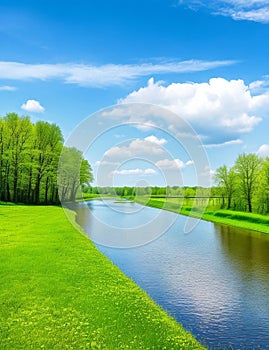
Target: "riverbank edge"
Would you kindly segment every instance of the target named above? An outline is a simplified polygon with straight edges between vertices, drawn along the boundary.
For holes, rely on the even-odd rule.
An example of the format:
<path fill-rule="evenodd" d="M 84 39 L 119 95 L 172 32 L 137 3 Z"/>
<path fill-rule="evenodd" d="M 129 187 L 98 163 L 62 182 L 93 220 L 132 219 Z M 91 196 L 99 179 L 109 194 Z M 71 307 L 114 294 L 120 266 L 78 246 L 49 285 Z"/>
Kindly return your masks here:
<path fill-rule="evenodd" d="M 154 199 L 146 198 L 136 198 L 135 201 L 140 204 L 173 212 L 180 215 L 189 216 L 197 219 L 201 219 L 207 221 L 222 225 L 232 226 L 265 234 L 269 234 L 269 217 L 264 215 L 228 210 L 221 209 L 215 210 L 207 209 L 203 212 L 198 208 L 192 208 L 183 206 L 179 208 L 170 203 L 169 204 L 169 199 L 163 198 Z M 260 220 L 266 222 L 266 224 L 257 222 Z M 238 216 L 242 219 L 237 219 Z"/>
<path fill-rule="evenodd" d="M 55 348 L 72 348 L 73 344 L 76 348 L 103 349 L 126 348 L 147 349 L 160 348 L 205 349 L 197 340 L 159 306 L 140 288 L 96 248 L 79 226 L 73 228 L 65 216 L 62 208 L 53 206 L 40 206 L 0 205 L 1 223 L 1 274 L 0 293 L 2 304 L 0 315 L 1 324 L 0 341 L 1 349 L 18 348 L 22 346 Z"/>

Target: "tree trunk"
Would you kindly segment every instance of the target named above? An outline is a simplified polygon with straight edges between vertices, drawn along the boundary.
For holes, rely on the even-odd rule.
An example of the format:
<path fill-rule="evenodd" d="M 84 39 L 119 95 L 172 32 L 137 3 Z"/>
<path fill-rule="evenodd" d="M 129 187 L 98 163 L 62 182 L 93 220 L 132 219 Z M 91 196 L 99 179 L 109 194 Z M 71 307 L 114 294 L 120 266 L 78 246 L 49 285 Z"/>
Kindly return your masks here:
<path fill-rule="evenodd" d="M 32 193 L 32 167 L 30 168 L 29 179 L 28 186 L 27 201 L 30 202 L 32 201 L 31 195 Z"/>
<path fill-rule="evenodd" d="M 251 214 L 252 210 L 252 205 L 251 198 L 248 198 L 248 210 Z"/>
<path fill-rule="evenodd" d="M 45 202 L 47 205 L 48 201 L 48 197 L 49 183 L 49 177 L 46 178 L 45 187 Z"/>
<path fill-rule="evenodd" d="M 37 176 L 35 190 L 35 203 L 39 203 L 40 199 L 40 186 L 41 178 L 39 174 Z"/>
<path fill-rule="evenodd" d="M 6 200 L 9 202 L 11 202 L 11 197 L 9 184 L 7 181 L 6 188 Z"/>
<path fill-rule="evenodd" d="M 16 164 L 14 171 L 13 189 L 13 202 L 15 202 L 15 204 L 18 200 L 17 186 L 18 184 L 18 169 Z"/>
<path fill-rule="evenodd" d="M 227 209 L 229 210 L 231 207 L 231 198 L 232 200 L 231 196 L 228 196 L 228 200 Z"/>

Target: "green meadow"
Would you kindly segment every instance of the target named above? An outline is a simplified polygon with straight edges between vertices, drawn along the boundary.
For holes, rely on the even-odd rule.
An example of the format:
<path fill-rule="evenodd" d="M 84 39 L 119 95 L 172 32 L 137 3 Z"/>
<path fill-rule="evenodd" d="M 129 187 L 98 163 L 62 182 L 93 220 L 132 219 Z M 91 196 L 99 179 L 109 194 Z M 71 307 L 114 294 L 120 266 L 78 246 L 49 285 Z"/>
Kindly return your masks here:
<path fill-rule="evenodd" d="M 221 224 L 233 226 L 265 233 L 269 233 L 269 216 L 252 213 L 231 210 L 217 209 L 214 206 L 210 205 L 210 199 L 209 201 L 209 205 L 205 208 L 196 204 L 194 198 L 191 204 L 189 200 L 184 199 L 184 202 L 182 199 L 165 197 L 161 198 L 137 197 L 136 201 L 142 204 L 161 209 L 171 211 L 180 214 L 195 217 Z"/>
<path fill-rule="evenodd" d="M 1 230 L 0 235 L 0 349 L 136 349 L 202 349 L 203 347 L 171 317 L 151 300 L 148 295 L 98 251 L 90 240 L 78 228 L 74 228 L 65 216 L 62 208 L 54 206 L 36 206 L 0 205 Z"/>

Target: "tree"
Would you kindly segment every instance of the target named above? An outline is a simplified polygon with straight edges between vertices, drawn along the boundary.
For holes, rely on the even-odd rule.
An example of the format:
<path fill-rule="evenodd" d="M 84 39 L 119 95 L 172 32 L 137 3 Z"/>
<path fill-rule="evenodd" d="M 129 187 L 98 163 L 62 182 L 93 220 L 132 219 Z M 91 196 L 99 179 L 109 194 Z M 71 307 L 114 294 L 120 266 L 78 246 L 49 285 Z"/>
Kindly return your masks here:
<path fill-rule="evenodd" d="M 68 148 L 64 147 L 59 161 L 58 172 L 58 180 L 59 196 L 62 202 L 69 201 L 75 201 L 76 197 L 79 187 L 84 184 L 90 184 L 93 180 L 92 170 L 90 165 L 87 160 L 83 160 L 82 152 L 74 148 Z"/>
<path fill-rule="evenodd" d="M 258 206 L 259 212 L 264 213 L 269 213 L 269 157 L 266 158 L 266 159 L 262 161 L 261 169 L 260 174 L 259 180 L 258 201 Z"/>
<path fill-rule="evenodd" d="M 30 149 L 30 141 L 33 131 L 33 127 L 30 121 L 29 117 L 20 117 L 15 113 L 10 113 L 5 116 L 1 122 L 1 144 L 0 148 L 1 178 L 1 197 L 5 200 L 17 202 L 22 195 L 25 182 L 24 172 L 27 165 Z"/>
<path fill-rule="evenodd" d="M 34 203 L 55 203 L 59 201 L 57 186 L 57 174 L 58 164 L 63 145 L 63 140 L 60 128 L 54 124 L 42 121 L 38 121 L 35 125 L 31 122 L 29 117 L 20 117 L 15 113 L 10 113 L 2 118 L 0 116 L 0 200 L 7 201 Z M 81 168 L 78 172 L 77 178 L 73 180 L 72 187 L 69 188 L 69 196 L 75 197 L 79 185 L 83 183 L 88 185 L 92 180 L 92 171 L 88 162 L 83 159 L 81 152 L 74 149 L 71 153 L 76 154 L 80 163 Z"/>
<path fill-rule="evenodd" d="M 236 187 L 236 174 L 233 168 L 229 169 L 228 169 L 226 165 L 220 167 L 216 170 L 215 177 L 215 181 L 221 188 L 223 192 L 223 196 L 227 197 L 227 209 L 231 209 L 231 203 Z"/>
<path fill-rule="evenodd" d="M 235 163 L 235 170 L 238 175 L 240 188 L 243 195 L 243 197 L 246 201 L 249 213 L 253 211 L 252 204 L 253 196 L 257 187 L 257 181 L 261 163 L 261 159 L 255 154 L 244 154 L 239 155 Z"/>
<path fill-rule="evenodd" d="M 5 177 L 4 168 L 4 162 L 5 164 L 4 157 L 4 151 L 5 135 L 4 128 L 5 130 L 5 125 L 4 121 L 0 118 L 0 200 L 4 200 L 5 193 L 4 182 L 4 175 Z"/>
<path fill-rule="evenodd" d="M 62 144 L 62 136 L 60 128 L 54 124 L 42 121 L 37 121 L 35 129 L 36 134 L 35 137 L 35 150 L 36 156 L 34 173 L 35 171 L 35 185 L 34 189 L 35 197 L 35 201 L 37 204 L 40 200 L 40 190 L 41 182 L 44 178 L 47 188 L 45 190 L 45 197 L 47 196 L 49 180 L 52 175 L 57 172 L 57 162 L 52 162 L 55 160 L 55 156 L 58 161 L 61 150 Z"/>

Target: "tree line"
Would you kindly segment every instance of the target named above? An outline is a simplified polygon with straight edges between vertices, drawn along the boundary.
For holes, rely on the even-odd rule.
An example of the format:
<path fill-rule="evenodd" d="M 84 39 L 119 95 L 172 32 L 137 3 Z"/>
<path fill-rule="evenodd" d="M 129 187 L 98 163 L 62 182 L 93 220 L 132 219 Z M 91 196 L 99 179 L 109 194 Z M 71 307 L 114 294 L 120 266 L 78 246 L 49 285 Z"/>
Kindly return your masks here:
<path fill-rule="evenodd" d="M 19 117 L 16 113 L 9 113 L 5 116 L 0 118 L 0 201 L 17 202 L 39 204 L 58 203 L 59 200 L 66 201 L 74 200 L 79 186 L 83 184 L 89 184 L 93 180 L 91 167 L 87 160 L 83 159 L 82 152 L 74 148 L 64 148 L 62 132 L 58 126 L 44 121 L 39 121 L 33 124 L 28 116 Z M 60 159 L 61 166 L 58 167 Z"/>
<path fill-rule="evenodd" d="M 156 186 L 136 187 L 129 186 L 115 187 L 110 187 L 102 186 L 104 187 L 90 186 L 83 186 L 83 192 L 86 194 L 91 194 L 96 195 L 96 194 L 113 196 L 132 197 L 139 196 L 164 197 L 196 197 L 194 196 L 209 197 L 210 195 L 210 188 L 203 188 L 199 186 L 192 187 L 184 186 L 174 186 L 160 187 Z M 215 193 L 215 196 L 220 196 L 219 194 Z"/>
<path fill-rule="evenodd" d="M 162 197 L 196 198 L 197 203 L 203 205 L 203 198 L 210 198 L 209 205 L 212 207 L 233 210 L 253 212 L 264 214 L 269 214 L 269 157 L 264 159 L 254 154 L 247 154 L 243 153 L 238 156 L 233 166 L 229 168 L 225 165 L 218 168 L 215 173 L 215 179 L 216 186 L 209 188 L 203 188 L 198 186 L 194 187 L 181 187 L 177 186 L 157 187 L 130 187 L 126 186 L 122 187 L 85 187 L 84 191 L 90 194 L 96 194 L 115 195 L 129 197 L 141 196 Z"/>
<path fill-rule="evenodd" d="M 269 157 L 263 159 L 254 154 L 247 154 L 243 153 L 238 156 L 233 166 L 229 168 L 225 165 L 222 166 L 217 169 L 215 175 L 215 181 L 218 186 L 218 191 L 223 197 L 223 207 L 228 209 L 260 213 L 265 214 L 269 214 Z"/>

